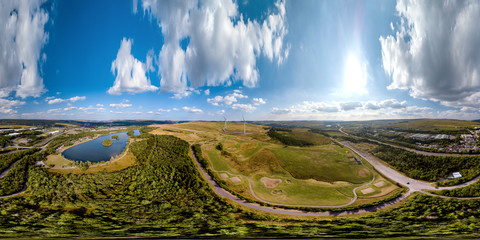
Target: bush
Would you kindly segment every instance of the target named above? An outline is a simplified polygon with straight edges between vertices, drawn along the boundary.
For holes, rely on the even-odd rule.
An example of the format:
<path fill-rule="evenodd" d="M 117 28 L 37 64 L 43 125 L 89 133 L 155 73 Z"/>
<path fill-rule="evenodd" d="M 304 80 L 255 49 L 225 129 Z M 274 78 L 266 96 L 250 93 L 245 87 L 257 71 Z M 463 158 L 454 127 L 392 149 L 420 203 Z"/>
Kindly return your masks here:
<path fill-rule="evenodd" d="M 109 139 L 105 139 L 102 143 L 102 144 L 104 147 L 108 147 L 112 145 L 113 143 L 113 141 Z"/>

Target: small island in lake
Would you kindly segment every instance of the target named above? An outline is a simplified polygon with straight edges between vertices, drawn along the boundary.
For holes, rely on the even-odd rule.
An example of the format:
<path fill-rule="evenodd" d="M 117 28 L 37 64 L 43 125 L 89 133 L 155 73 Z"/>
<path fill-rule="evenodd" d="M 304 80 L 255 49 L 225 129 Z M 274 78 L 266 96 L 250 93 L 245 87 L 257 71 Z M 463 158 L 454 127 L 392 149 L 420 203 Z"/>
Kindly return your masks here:
<path fill-rule="evenodd" d="M 108 147 L 112 145 L 113 144 L 112 140 L 111 140 L 107 138 L 108 139 L 105 139 L 102 143 L 102 144 L 104 147 Z"/>
<path fill-rule="evenodd" d="M 119 136 L 118 135 L 114 135 L 110 137 L 113 139 L 119 140 Z"/>
<path fill-rule="evenodd" d="M 133 136 L 134 134 L 134 130 L 129 130 L 127 133 L 128 136 Z"/>

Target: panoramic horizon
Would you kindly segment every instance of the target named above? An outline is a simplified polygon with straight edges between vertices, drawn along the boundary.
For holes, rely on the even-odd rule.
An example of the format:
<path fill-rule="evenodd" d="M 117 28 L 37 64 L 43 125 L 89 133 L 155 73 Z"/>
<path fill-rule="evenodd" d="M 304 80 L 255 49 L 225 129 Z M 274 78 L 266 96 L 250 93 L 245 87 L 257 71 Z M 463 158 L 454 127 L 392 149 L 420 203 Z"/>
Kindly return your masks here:
<path fill-rule="evenodd" d="M 183 239 L 341 239 L 438 239 L 480 239 L 480 0 L 180 0 L 0 0 L 0 238 L 110 239 L 114 238 Z"/>
<path fill-rule="evenodd" d="M 354 121 L 359 120 L 436 118 L 469 120 L 480 119 L 478 104 L 480 93 L 479 28 L 475 21 L 480 18 L 479 2 L 346 1 L 219 1 L 208 2 L 200 1 L 171 2 L 155 1 L 36 1 L 4 1 L 0 9 L 0 18 L 4 24 L 0 28 L 0 48 L 4 54 L 0 56 L 0 119 L 105 120 L 182 120 L 229 121 L 240 121 L 243 116 L 250 121 L 275 120 L 281 121 L 296 120 Z"/>

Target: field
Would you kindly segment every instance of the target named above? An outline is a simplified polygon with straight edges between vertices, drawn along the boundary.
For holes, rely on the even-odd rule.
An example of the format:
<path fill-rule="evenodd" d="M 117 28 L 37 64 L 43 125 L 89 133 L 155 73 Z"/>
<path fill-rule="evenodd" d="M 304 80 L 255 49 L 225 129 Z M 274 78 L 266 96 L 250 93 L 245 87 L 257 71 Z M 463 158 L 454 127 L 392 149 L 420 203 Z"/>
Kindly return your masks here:
<path fill-rule="evenodd" d="M 314 147 L 299 147 L 285 146 L 278 141 L 267 136 L 268 128 L 258 125 L 246 124 L 247 135 L 243 135 L 243 123 L 228 123 L 227 132 L 222 131 L 224 123 L 218 122 L 192 122 L 172 125 L 160 125 L 151 133 L 174 135 L 187 141 L 192 144 L 197 143 L 201 144 L 204 157 L 209 161 L 211 168 L 224 183 L 230 189 L 244 197 L 273 204 L 332 207 L 349 204 L 353 199 L 353 189 L 371 181 L 373 176 L 370 170 L 355 160 L 355 155 L 349 150 L 332 143 L 332 139 L 320 134 L 309 132 L 305 129 L 292 129 L 292 131 L 283 131 L 280 133 L 314 143 Z M 382 178 L 388 186 L 368 195 L 362 202 L 363 203 L 376 200 L 393 192 L 399 188 Z M 250 188 L 248 179 L 252 183 Z"/>
<path fill-rule="evenodd" d="M 452 131 L 459 130 L 463 128 L 469 128 L 480 127 L 480 123 L 471 121 L 454 120 L 432 119 L 424 119 L 420 120 L 408 121 L 401 123 L 397 123 L 392 125 L 388 125 L 388 127 L 395 127 L 405 129 L 417 129 L 425 131 Z"/>

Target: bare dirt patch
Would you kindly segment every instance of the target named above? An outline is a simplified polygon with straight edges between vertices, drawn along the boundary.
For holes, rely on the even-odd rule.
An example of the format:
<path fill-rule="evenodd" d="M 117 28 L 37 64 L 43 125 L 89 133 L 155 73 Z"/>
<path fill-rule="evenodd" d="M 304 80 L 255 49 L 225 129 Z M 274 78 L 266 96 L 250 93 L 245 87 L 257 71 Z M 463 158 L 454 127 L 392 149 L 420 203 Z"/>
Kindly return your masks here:
<path fill-rule="evenodd" d="M 371 193 L 375 191 L 373 188 L 369 188 L 365 189 L 361 190 L 361 191 L 363 194 L 367 194 Z"/>
<path fill-rule="evenodd" d="M 220 176 L 223 180 L 224 179 L 228 178 L 228 175 L 225 173 L 221 173 L 223 174 L 220 174 Z"/>
<path fill-rule="evenodd" d="M 381 187 L 385 186 L 386 185 L 384 181 L 380 181 L 374 184 L 375 186 L 380 188 Z"/>
<path fill-rule="evenodd" d="M 263 177 L 260 179 L 261 181 L 265 186 L 265 187 L 270 188 L 274 188 L 283 181 L 280 179 L 272 179 L 267 177 Z"/>
<path fill-rule="evenodd" d="M 234 183 L 242 182 L 241 181 L 241 179 L 237 177 L 233 177 L 229 179 Z"/>
<path fill-rule="evenodd" d="M 370 173 L 370 171 L 368 169 L 362 168 L 358 170 L 356 174 L 358 177 L 365 177 L 369 175 Z"/>

